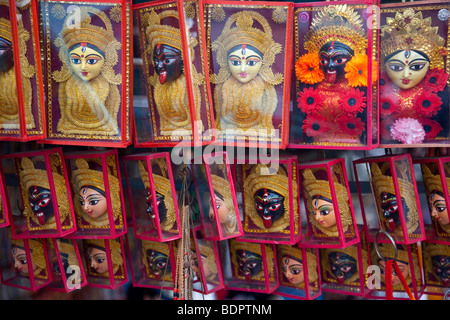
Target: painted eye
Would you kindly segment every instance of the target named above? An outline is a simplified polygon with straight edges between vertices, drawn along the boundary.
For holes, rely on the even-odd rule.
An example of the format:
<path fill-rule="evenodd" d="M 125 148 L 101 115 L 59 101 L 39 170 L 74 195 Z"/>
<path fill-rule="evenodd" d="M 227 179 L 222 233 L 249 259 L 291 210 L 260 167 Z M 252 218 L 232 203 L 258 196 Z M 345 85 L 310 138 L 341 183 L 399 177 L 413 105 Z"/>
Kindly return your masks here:
<path fill-rule="evenodd" d="M 320 214 L 324 216 L 328 215 L 331 211 L 328 209 L 320 211 Z"/>
<path fill-rule="evenodd" d="M 46 198 L 38 202 L 38 206 L 43 207 L 47 206 L 50 200 L 50 198 Z"/>
<path fill-rule="evenodd" d="M 81 200 L 80 201 L 80 205 L 83 206 L 84 206 L 85 202 Z"/>
<path fill-rule="evenodd" d="M 327 66 L 329 62 L 327 59 L 320 59 L 320 65 L 325 66 Z"/>
<path fill-rule="evenodd" d="M 423 64 L 416 64 L 411 66 L 410 69 L 414 71 L 419 71 L 425 67 L 425 66 L 424 62 Z"/>
<path fill-rule="evenodd" d="M 436 209 L 438 212 L 442 212 L 446 210 L 446 209 L 445 205 L 444 207 L 436 207 Z"/>
<path fill-rule="evenodd" d="M 351 267 L 347 266 L 346 267 L 342 267 L 341 270 L 343 272 L 349 272 L 351 269 Z"/>
<path fill-rule="evenodd" d="M 20 260 L 20 263 L 23 265 L 27 264 L 27 260 Z"/>
<path fill-rule="evenodd" d="M 93 206 L 99 203 L 101 201 L 99 200 L 95 199 L 97 200 L 92 200 L 88 203 Z"/>
<path fill-rule="evenodd" d="M 157 267 L 160 269 L 164 268 L 166 265 L 166 263 L 164 262 L 159 262 L 158 264 L 157 262 Z"/>
<path fill-rule="evenodd" d="M 249 60 L 247 63 L 247 65 L 251 66 L 255 66 L 259 61 L 253 60 Z"/>
<path fill-rule="evenodd" d="M 282 204 L 273 204 L 275 205 L 271 205 L 269 208 L 269 210 L 274 211 L 278 209 L 281 205 Z"/>
<path fill-rule="evenodd" d="M 232 60 L 230 61 L 233 66 L 239 66 L 241 64 L 239 60 Z"/>
<path fill-rule="evenodd" d="M 98 264 L 100 264 L 104 262 L 106 260 L 103 258 L 99 258 L 95 260 Z"/>
<path fill-rule="evenodd" d="M 334 59 L 334 63 L 340 65 L 346 63 L 348 59 L 346 58 L 341 57 L 339 58 Z"/>
<path fill-rule="evenodd" d="M 396 212 L 398 210 L 398 206 L 390 206 L 388 209 L 389 212 L 392 213 Z"/>
<path fill-rule="evenodd" d="M 263 206 L 259 205 L 261 204 L 256 204 L 256 209 L 259 210 L 263 210 Z"/>
<path fill-rule="evenodd" d="M 255 263 L 250 263 L 249 265 L 248 263 L 248 268 L 254 268 L 258 265 Z"/>
<path fill-rule="evenodd" d="M 89 59 L 88 58 L 87 63 L 92 65 L 96 64 L 99 60 L 95 59 Z"/>
<path fill-rule="evenodd" d="M 402 65 L 394 64 L 390 64 L 388 65 L 391 70 L 397 72 L 404 70 L 404 67 Z"/>
<path fill-rule="evenodd" d="M 300 274 L 301 271 L 296 269 L 295 269 L 290 272 L 294 275 L 296 275 Z"/>
<path fill-rule="evenodd" d="M 73 64 L 81 64 L 81 60 L 76 58 L 72 58 L 71 61 Z"/>

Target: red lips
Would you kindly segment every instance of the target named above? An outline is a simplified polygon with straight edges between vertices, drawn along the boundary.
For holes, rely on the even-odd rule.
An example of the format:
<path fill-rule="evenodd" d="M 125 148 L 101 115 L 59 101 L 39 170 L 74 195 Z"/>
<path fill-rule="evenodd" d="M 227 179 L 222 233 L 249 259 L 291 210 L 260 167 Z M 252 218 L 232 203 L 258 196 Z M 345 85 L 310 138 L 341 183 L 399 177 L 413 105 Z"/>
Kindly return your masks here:
<path fill-rule="evenodd" d="M 410 83 L 412 81 L 409 79 L 404 79 L 403 78 L 402 83 L 406 85 Z"/>

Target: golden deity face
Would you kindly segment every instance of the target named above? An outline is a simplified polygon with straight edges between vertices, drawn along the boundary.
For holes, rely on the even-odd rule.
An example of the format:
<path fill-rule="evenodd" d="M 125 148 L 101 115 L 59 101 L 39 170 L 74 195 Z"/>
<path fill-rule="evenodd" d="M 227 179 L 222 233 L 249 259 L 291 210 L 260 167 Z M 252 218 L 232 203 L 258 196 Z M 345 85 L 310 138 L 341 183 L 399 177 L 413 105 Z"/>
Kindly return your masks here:
<path fill-rule="evenodd" d="M 228 54 L 228 66 L 233 77 L 237 79 L 240 83 L 246 83 L 250 81 L 257 76 L 261 68 L 262 64 L 263 57 L 261 52 L 255 48 L 245 44 L 234 47 L 230 50 Z"/>
<path fill-rule="evenodd" d="M 101 216 L 107 212 L 107 202 L 105 197 L 105 193 L 101 189 L 90 186 L 90 187 L 84 186 L 79 192 L 79 199 L 81 207 L 84 213 L 95 219 Z"/>
<path fill-rule="evenodd" d="M 332 200 L 321 196 L 317 196 L 312 199 L 313 213 L 315 219 L 322 227 L 327 228 L 331 227 L 336 225 L 336 218 Z"/>
<path fill-rule="evenodd" d="M 21 275 L 25 275 L 25 276 L 29 275 L 28 262 L 25 250 L 19 247 L 15 246 L 12 249 L 12 254 L 14 261 L 14 265 L 17 270 Z"/>
<path fill-rule="evenodd" d="M 106 252 L 96 247 L 90 247 L 88 250 L 88 256 L 90 264 L 90 267 L 98 273 L 104 273 L 108 271 L 108 262 Z"/>
<path fill-rule="evenodd" d="M 104 56 L 100 51 L 93 48 L 92 46 L 90 47 L 83 43 L 79 44 L 81 45 L 77 45 L 69 51 L 70 65 L 75 74 L 81 79 L 85 81 L 90 81 L 96 78 L 101 72 L 105 61 Z"/>
<path fill-rule="evenodd" d="M 403 50 L 388 58 L 385 62 L 386 71 L 388 76 L 395 85 L 401 89 L 409 89 L 414 87 L 421 82 L 428 72 L 430 65 L 429 60 L 423 55 L 413 50 Z"/>
<path fill-rule="evenodd" d="M 449 223 L 449 217 L 448 213 L 445 199 L 443 194 L 438 191 L 437 191 L 430 193 L 429 200 L 430 208 L 431 212 L 431 216 L 442 225 L 448 225 Z"/>

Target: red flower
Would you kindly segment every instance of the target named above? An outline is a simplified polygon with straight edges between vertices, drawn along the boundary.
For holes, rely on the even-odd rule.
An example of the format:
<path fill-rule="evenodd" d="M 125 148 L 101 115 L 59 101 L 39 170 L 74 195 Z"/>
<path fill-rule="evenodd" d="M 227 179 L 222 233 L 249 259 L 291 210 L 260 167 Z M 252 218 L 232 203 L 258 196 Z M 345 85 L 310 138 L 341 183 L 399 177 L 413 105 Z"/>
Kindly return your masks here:
<path fill-rule="evenodd" d="M 434 68 L 436 69 L 430 69 L 428 72 L 424 81 L 425 87 L 430 89 L 431 91 L 436 92 L 444 90 L 445 87 L 448 79 L 450 75 L 446 73 L 444 69 L 440 69 Z"/>
<path fill-rule="evenodd" d="M 429 92 L 424 92 L 415 99 L 415 103 L 414 105 L 417 113 L 418 113 L 424 116 L 430 117 L 437 114 L 437 112 L 441 109 L 442 101 L 440 97 L 435 93 L 428 91 Z"/>
<path fill-rule="evenodd" d="M 328 133 L 330 126 L 326 118 L 320 115 L 308 115 L 308 117 L 303 121 L 303 125 L 302 127 L 307 136 L 311 137 L 320 136 Z"/>
<path fill-rule="evenodd" d="M 348 113 L 356 113 L 361 112 L 365 109 L 366 105 L 367 98 L 364 96 L 364 92 L 356 88 L 352 88 L 347 91 L 347 92 L 343 94 L 339 100 L 339 104 L 341 109 Z"/>
<path fill-rule="evenodd" d="M 428 118 L 424 117 L 420 119 L 418 119 L 420 123 L 421 123 L 425 131 L 425 140 L 434 140 L 437 136 L 442 130 L 443 129 L 442 127 L 438 122 Z"/>
<path fill-rule="evenodd" d="M 365 129 L 365 124 L 360 118 L 352 116 L 346 115 L 345 115 L 338 118 L 337 121 L 338 124 L 341 132 L 345 134 L 350 135 L 354 137 L 359 137 Z"/>
<path fill-rule="evenodd" d="M 298 104 L 298 106 L 302 111 L 303 112 L 308 114 L 316 112 L 320 112 L 321 108 L 323 104 L 323 97 L 313 88 L 306 88 L 301 92 L 300 91 L 299 96 L 297 100 Z"/>
<path fill-rule="evenodd" d="M 384 117 L 388 116 L 395 112 L 398 112 L 399 107 L 400 107 L 398 103 L 396 103 L 395 99 L 392 98 L 392 96 L 382 96 L 381 98 L 380 96 L 379 108 L 381 116 Z"/>

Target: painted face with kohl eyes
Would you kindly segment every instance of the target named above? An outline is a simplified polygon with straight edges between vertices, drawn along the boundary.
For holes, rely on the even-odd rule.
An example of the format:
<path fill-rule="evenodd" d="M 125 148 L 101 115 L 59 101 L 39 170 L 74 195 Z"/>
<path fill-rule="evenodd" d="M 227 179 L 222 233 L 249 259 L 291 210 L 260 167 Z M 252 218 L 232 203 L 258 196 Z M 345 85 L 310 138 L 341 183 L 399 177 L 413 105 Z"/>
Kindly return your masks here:
<path fill-rule="evenodd" d="M 228 54 L 228 66 L 231 73 L 233 77 L 242 83 L 246 83 L 250 81 L 256 77 L 261 69 L 263 57 L 261 53 L 255 48 L 251 47 L 247 45 L 241 45 L 230 50 Z"/>
<path fill-rule="evenodd" d="M 431 216 L 442 225 L 448 225 L 449 223 L 449 217 L 446 205 L 445 197 L 437 192 L 432 192 L 429 197 L 429 203 L 431 210 Z"/>
<path fill-rule="evenodd" d="M 224 201 L 222 196 L 216 193 L 215 194 L 215 198 L 216 208 L 220 223 L 223 224 L 227 222 L 227 215 L 230 211 L 228 207 L 226 205 Z M 210 201 L 209 214 L 210 219 L 213 221 L 214 219 L 214 211 L 212 201 Z"/>
<path fill-rule="evenodd" d="M 450 285 L 450 256 L 442 255 L 436 255 L 438 256 L 433 256 L 431 257 L 432 261 L 433 271 L 442 282 L 444 287 L 449 287 Z"/>
<path fill-rule="evenodd" d="M 341 252 L 331 252 L 328 256 L 328 263 L 329 261 L 330 270 L 333 275 L 337 280 L 338 284 L 342 284 L 356 272 L 357 272 L 357 263 L 356 259 L 349 255 L 345 253 Z"/>
<path fill-rule="evenodd" d="M 183 71 L 183 67 L 182 52 L 178 49 L 168 45 L 163 44 L 159 44 L 154 47 L 153 56 L 153 60 L 155 71 L 159 76 L 160 83 L 162 84 L 173 81 L 180 77 Z"/>
<path fill-rule="evenodd" d="M 53 205 L 51 194 L 50 190 L 46 188 L 37 186 L 31 186 L 28 191 L 29 195 L 29 202 L 32 212 L 37 216 L 38 222 L 41 226 L 45 225 L 48 219 L 54 216 Z"/>
<path fill-rule="evenodd" d="M 79 199 L 82 210 L 88 215 L 93 218 L 97 218 L 101 216 L 107 212 L 107 204 L 105 196 L 98 191 L 94 189 L 87 187 L 83 187 L 79 193 Z"/>
<path fill-rule="evenodd" d="M 99 274 L 106 273 L 108 270 L 108 265 L 107 256 L 105 251 L 95 247 L 90 247 L 88 250 L 88 256 L 90 264 L 91 269 L 95 270 L 96 273 L 101 273 Z"/>
<path fill-rule="evenodd" d="M 155 189 L 156 201 L 156 205 L 158 212 L 159 218 L 159 222 L 161 222 L 165 220 L 166 219 L 167 209 L 164 202 L 164 196 L 157 191 Z M 148 188 L 147 191 L 147 195 L 146 199 L 147 207 L 146 211 L 150 216 L 152 219 L 153 224 L 156 225 L 156 211 L 154 210 L 152 196 L 153 198 L 152 193 L 150 188 Z"/>
<path fill-rule="evenodd" d="M 335 213 L 333 205 L 332 200 L 322 196 L 318 196 L 313 198 L 312 202 L 314 218 L 322 227 L 327 228 L 331 227 L 336 225 L 336 220 Z"/>
<path fill-rule="evenodd" d="M 25 275 L 25 276 L 29 275 L 28 262 L 25 250 L 19 247 L 13 247 L 12 250 L 12 254 L 14 262 L 14 266 L 21 275 Z M 34 266 L 33 269 L 34 271 Z"/>
<path fill-rule="evenodd" d="M 390 231 L 394 231 L 398 225 L 401 225 L 401 223 L 397 198 L 393 194 L 386 192 L 381 192 L 381 204 L 380 204 L 383 214 L 384 218 L 386 218 L 388 222 L 388 228 Z M 406 215 L 407 207 L 406 203 L 402 197 L 402 206 L 405 213 L 405 222 L 406 220 Z"/>
<path fill-rule="evenodd" d="M 246 281 L 250 281 L 252 277 L 259 273 L 262 269 L 263 265 L 262 264 L 262 258 L 259 254 L 246 250 L 237 250 L 236 255 L 237 253 L 238 267 L 239 271 L 245 276 Z"/>
<path fill-rule="evenodd" d="M 408 263 L 397 260 L 397 263 L 404 279 L 406 279 L 409 274 L 409 265 Z M 382 260 L 378 260 L 378 266 L 380 267 L 381 275 L 381 281 L 385 283 L 385 275 L 386 261 Z M 393 286 L 401 284 L 401 279 L 400 281 L 399 275 L 397 275 L 393 267 L 392 269 L 392 284 Z"/>
<path fill-rule="evenodd" d="M 83 43 L 73 49 L 69 53 L 70 61 L 70 65 L 75 74 L 81 79 L 85 81 L 90 81 L 94 79 L 101 73 L 104 63 L 104 56 L 98 51 L 86 46 Z"/>
<path fill-rule="evenodd" d="M 283 216 L 285 210 L 284 201 L 284 197 L 280 194 L 276 192 L 269 189 L 264 188 L 257 191 L 254 196 L 256 209 L 257 213 L 263 218 L 263 223 L 265 228 L 270 228 L 274 222 Z"/>
<path fill-rule="evenodd" d="M 353 56 L 353 50 L 345 44 L 336 41 L 332 41 L 324 45 L 321 49 L 319 53 L 320 67 L 324 73 L 325 77 L 325 81 L 329 83 L 334 83 L 345 75 L 345 71 L 344 69 L 346 64 Z"/>
<path fill-rule="evenodd" d="M 415 87 L 426 75 L 429 69 L 430 63 L 424 56 L 412 50 L 405 50 L 399 52 L 388 59 L 385 63 L 386 71 L 388 76 L 396 86 L 402 89 L 409 89 Z"/>
<path fill-rule="evenodd" d="M 289 256 L 290 255 L 287 255 L 282 257 L 281 262 L 281 266 L 282 272 L 285 278 L 292 284 L 299 284 L 304 282 L 304 273 L 302 260 L 298 258 Z"/>
<path fill-rule="evenodd" d="M 150 249 L 151 250 L 147 250 L 147 259 L 149 266 L 151 274 L 153 274 L 158 280 L 163 276 L 171 272 L 171 265 L 169 262 L 169 258 L 167 255 L 156 250 Z"/>

